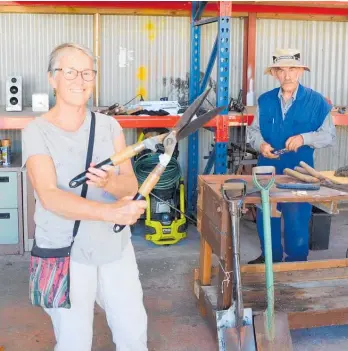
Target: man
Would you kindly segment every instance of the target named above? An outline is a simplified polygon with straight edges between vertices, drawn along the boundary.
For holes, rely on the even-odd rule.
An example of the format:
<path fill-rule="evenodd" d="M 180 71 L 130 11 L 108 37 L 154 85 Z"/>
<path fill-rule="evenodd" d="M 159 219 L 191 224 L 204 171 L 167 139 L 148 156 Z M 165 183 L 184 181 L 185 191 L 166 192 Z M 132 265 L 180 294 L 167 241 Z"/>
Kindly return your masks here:
<path fill-rule="evenodd" d="M 301 56 L 299 50 L 287 49 L 277 49 L 273 56 L 273 64 L 266 68 L 265 74 L 269 74 L 279 81 L 280 87 L 267 92 L 261 95 L 258 100 L 257 112 L 253 122 L 247 131 L 248 141 L 253 148 L 259 152 L 258 166 L 274 166 L 277 174 L 282 174 L 285 168 L 294 169 L 302 160 L 314 168 L 314 150 L 332 145 L 336 137 L 335 129 L 330 112 L 331 107 L 324 97 L 318 93 L 300 84 L 299 81 L 305 70 L 310 71 L 308 67 L 301 63 Z M 282 213 L 284 221 L 284 241 L 285 261 L 306 261 L 309 249 L 309 224 L 312 206 L 307 203 L 285 203 L 279 204 L 278 208 Z M 279 262 L 283 261 L 283 249 L 281 241 L 281 218 L 271 218 L 272 242 L 273 262 Z M 257 208 L 257 228 L 260 240 L 262 253 L 259 257 L 248 264 L 264 263 L 264 240 L 262 210 Z M 285 148 L 289 151 L 277 157 L 273 152 Z"/>

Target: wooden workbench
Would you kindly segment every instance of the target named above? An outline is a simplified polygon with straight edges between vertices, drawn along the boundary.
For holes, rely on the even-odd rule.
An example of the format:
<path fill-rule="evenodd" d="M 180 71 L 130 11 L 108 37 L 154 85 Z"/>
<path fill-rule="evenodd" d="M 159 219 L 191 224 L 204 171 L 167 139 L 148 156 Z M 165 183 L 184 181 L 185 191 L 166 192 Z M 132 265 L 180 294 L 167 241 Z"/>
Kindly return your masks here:
<path fill-rule="evenodd" d="M 287 313 L 290 329 L 306 328 L 331 325 L 348 324 L 348 259 L 284 263 L 273 264 L 275 285 L 275 310 Z M 225 272 L 232 272 L 231 241 L 231 231 L 230 216 L 227 205 L 223 199 L 220 189 L 223 182 L 230 178 L 242 178 L 248 182 L 248 187 L 253 187 L 252 176 L 229 176 L 209 175 L 199 176 L 198 185 L 198 223 L 197 227 L 201 235 L 200 258 L 200 267 L 194 270 L 194 292 L 197 298 L 201 314 L 208 317 L 213 329 L 216 329 L 215 311 L 230 308 L 232 288 L 232 273 L 228 285 Z M 326 210 L 331 213 L 337 213 L 337 203 L 348 200 L 348 193 L 323 187 L 317 191 L 309 191 L 304 195 L 298 195 L 289 190 L 280 190 L 274 187 L 270 190 L 270 202 L 272 206 L 282 202 L 309 202 Z M 242 276 L 244 308 L 251 308 L 254 316 L 263 313 L 266 309 L 265 265 L 241 265 Z M 259 192 L 246 196 L 244 206 L 253 205 L 261 202 Z M 276 182 L 292 182 L 290 178 L 286 176 L 276 176 Z M 212 268 L 212 254 L 216 255 L 221 264 Z"/>

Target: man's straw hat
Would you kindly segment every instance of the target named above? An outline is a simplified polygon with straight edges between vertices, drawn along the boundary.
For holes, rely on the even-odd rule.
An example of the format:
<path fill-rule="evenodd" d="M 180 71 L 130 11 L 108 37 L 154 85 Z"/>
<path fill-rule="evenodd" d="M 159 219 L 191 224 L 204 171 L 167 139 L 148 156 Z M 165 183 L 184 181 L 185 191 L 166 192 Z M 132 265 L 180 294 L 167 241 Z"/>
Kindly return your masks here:
<path fill-rule="evenodd" d="M 293 49 L 276 49 L 272 57 L 273 64 L 269 66 L 265 69 L 264 74 L 271 74 L 271 68 L 290 67 L 298 67 L 303 68 L 308 71 L 310 71 L 309 67 L 301 63 L 301 54 L 299 50 Z"/>

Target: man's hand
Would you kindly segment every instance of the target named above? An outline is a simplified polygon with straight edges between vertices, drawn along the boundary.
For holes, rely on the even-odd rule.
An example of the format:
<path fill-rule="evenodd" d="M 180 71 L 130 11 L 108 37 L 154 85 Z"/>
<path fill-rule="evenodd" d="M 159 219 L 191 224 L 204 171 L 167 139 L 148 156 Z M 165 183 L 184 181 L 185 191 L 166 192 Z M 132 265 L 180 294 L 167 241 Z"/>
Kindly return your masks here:
<path fill-rule="evenodd" d="M 295 135 L 297 136 L 293 136 L 289 138 L 288 138 L 285 145 L 288 150 L 291 151 L 295 151 L 295 153 L 298 149 L 300 147 L 304 145 L 304 141 L 302 136 L 300 135 Z"/>
<path fill-rule="evenodd" d="M 105 188 L 109 181 L 112 176 L 114 176 L 113 171 L 114 171 L 114 167 L 110 165 L 103 165 L 100 169 L 94 168 L 95 164 L 91 163 L 87 173 L 86 176 L 89 180 L 86 183 L 89 185 L 95 186 L 99 188 Z"/>
<path fill-rule="evenodd" d="M 278 156 L 273 154 L 272 152 L 274 149 L 271 145 L 265 142 L 261 144 L 260 148 L 260 152 L 264 157 L 272 159 L 274 158 L 278 158 Z"/>

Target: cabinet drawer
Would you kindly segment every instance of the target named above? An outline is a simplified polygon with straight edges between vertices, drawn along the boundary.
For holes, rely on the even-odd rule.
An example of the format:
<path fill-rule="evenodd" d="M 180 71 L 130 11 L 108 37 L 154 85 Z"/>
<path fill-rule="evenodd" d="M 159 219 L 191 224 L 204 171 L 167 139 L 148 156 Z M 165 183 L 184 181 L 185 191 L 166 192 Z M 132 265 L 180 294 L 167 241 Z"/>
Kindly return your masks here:
<path fill-rule="evenodd" d="M 10 209 L 8 208 L 14 209 L 18 207 L 17 184 L 17 172 L 0 172 L 0 209 L 6 209 L 4 208 Z"/>
<path fill-rule="evenodd" d="M 18 244 L 19 240 L 18 229 L 18 214 L 17 209 L 0 209 L 0 245 L 13 244 Z"/>

